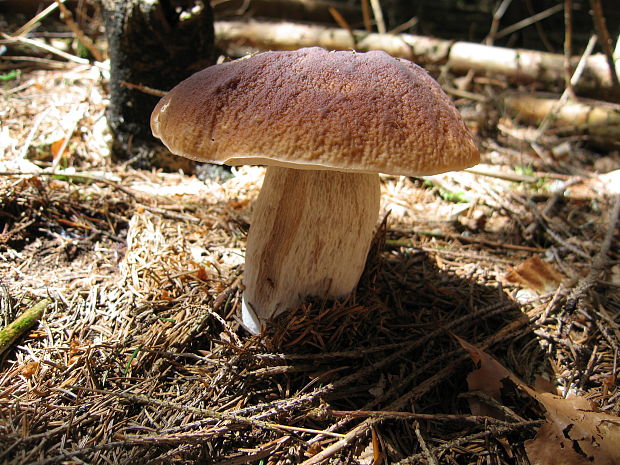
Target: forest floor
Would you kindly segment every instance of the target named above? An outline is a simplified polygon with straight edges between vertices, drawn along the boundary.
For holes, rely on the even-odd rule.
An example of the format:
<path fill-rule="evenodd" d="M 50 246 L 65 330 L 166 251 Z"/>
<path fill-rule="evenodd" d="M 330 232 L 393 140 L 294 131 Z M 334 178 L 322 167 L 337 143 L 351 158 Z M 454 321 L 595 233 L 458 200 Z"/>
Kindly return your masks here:
<path fill-rule="evenodd" d="M 257 167 L 236 168 L 226 179 L 201 181 L 190 175 L 136 169 L 110 158 L 106 113 L 105 68 L 65 63 L 58 69 L 25 68 L 2 81 L 0 115 L 0 327 L 46 297 L 52 301 L 36 325 L 0 356 L 0 464 L 95 463 L 99 464 L 210 463 L 222 464 L 347 463 L 546 464 L 560 453 L 564 464 L 614 463 L 620 441 L 620 390 L 618 386 L 620 335 L 620 242 L 617 222 L 619 178 L 604 174 L 620 169 L 619 151 L 592 146 L 587 136 L 561 136 L 521 125 L 502 111 L 488 78 L 473 86 L 471 96 L 455 101 L 476 138 L 484 162 L 476 170 L 423 178 L 382 177 L 381 220 L 364 274 L 355 294 L 343 302 L 312 301 L 279 317 L 263 336 L 250 336 L 238 321 L 245 240 L 264 169 Z"/>

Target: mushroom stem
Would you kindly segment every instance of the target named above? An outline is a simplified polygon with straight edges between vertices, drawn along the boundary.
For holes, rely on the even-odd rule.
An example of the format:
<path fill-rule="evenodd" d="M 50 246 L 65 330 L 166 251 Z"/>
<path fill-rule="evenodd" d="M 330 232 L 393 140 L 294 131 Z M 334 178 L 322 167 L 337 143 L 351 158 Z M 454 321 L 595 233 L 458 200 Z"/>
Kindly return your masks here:
<path fill-rule="evenodd" d="M 326 170 L 300 170 L 269 165 L 261 191 L 254 207 L 253 219 L 247 241 L 242 319 L 247 328 L 256 333 L 260 332 L 266 321 L 287 309 L 297 306 L 308 296 L 339 298 L 349 295 L 357 284 L 364 268 L 379 210 L 380 200 L 380 184 L 378 174 L 348 173 Z"/>

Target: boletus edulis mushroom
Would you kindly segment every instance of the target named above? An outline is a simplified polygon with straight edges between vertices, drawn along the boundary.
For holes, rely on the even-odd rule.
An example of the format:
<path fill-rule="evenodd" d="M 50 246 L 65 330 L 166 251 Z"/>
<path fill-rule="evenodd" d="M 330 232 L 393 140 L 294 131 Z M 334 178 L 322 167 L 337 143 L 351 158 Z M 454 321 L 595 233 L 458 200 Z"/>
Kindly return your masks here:
<path fill-rule="evenodd" d="M 380 201 L 380 174 L 419 176 L 466 168 L 479 162 L 479 152 L 457 110 L 433 78 L 422 67 L 379 51 L 360 53 L 345 51 L 330 52 L 320 48 L 305 48 L 294 51 L 267 52 L 206 68 L 177 85 L 160 100 L 151 117 L 151 130 L 173 153 L 203 162 L 233 165 L 250 164 L 268 165 L 264 182 L 254 208 L 246 249 L 242 321 L 251 332 L 259 333 L 270 318 L 301 303 L 307 297 L 339 298 L 349 295 L 355 288 L 363 270 L 378 216 Z"/>

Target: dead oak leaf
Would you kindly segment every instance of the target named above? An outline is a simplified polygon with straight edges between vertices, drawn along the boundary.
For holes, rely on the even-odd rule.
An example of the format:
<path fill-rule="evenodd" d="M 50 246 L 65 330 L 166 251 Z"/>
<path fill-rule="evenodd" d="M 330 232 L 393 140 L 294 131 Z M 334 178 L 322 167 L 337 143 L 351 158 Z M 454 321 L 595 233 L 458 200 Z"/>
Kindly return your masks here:
<path fill-rule="evenodd" d="M 509 271 L 505 276 L 505 280 L 511 283 L 520 285 L 524 287 L 532 289 L 538 292 L 549 292 L 555 290 L 565 277 L 555 269 L 552 265 L 545 262 L 537 255 L 536 255 L 513 267 L 508 267 Z"/>
<path fill-rule="evenodd" d="M 509 379 L 520 389 L 541 404 L 545 410 L 546 423 L 539 429 L 535 438 L 526 442 L 526 451 L 532 465 L 620 465 L 620 417 L 598 411 L 592 402 L 580 396 L 565 398 L 549 392 L 541 392 L 525 384 L 514 374 L 491 356 L 455 335 L 456 340 L 468 351 L 477 368 L 468 375 L 467 379 L 469 390 L 479 390 L 499 401 L 501 400 L 501 389 L 505 380 Z M 475 408 L 469 403 L 473 413 Z"/>
<path fill-rule="evenodd" d="M 467 377 L 468 386 L 470 391 L 481 391 L 498 401 L 501 400 L 502 379 L 510 378 L 511 373 L 491 356 L 456 335 L 452 335 L 469 354 L 476 368 Z"/>
<path fill-rule="evenodd" d="M 547 423 L 542 426 L 533 440 L 527 441 L 525 445 L 529 460 L 534 465 L 589 465 L 593 464 L 602 465 L 616 465 L 620 463 L 620 418 L 596 410 L 591 402 L 583 397 L 575 396 L 565 398 L 548 393 L 537 394 L 533 396 L 545 407 Z"/>
<path fill-rule="evenodd" d="M 467 377 L 468 387 L 470 391 L 480 391 L 499 402 L 501 402 L 501 390 L 504 386 L 505 380 L 509 380 L 519 387 L 525 385 L 519 378 L 490 355 L 479 349 L 458 336 L 454 335 L 453 336 L 469 354 L 476 368 Z M 494 408 L 489 406 L 475 398 L 469 398 L 468 401 L 471 412 L 475 415 L 481 415 L 490 416 L 495 418 L 504 419 L 504 415 L 499 412 Z"/>
<path fill-rule="evenodd" d="M 551 423 L 545 423 L 539 429 L 535 439 L 526 441 L 525 445 L 526 453 L 531 465 L 593 465 L 589 462 L 572 448 L 570 442 L 565 439 L 562 431 L 555 425 Z"/>

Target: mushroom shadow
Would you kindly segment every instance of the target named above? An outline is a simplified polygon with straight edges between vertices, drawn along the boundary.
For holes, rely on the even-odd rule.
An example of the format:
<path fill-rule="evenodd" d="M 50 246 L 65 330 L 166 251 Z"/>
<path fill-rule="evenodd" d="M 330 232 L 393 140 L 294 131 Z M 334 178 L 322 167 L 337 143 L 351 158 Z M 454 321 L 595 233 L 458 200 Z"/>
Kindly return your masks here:
<path fill-rule="evenodd" d="M 330 411 L 374 410 L 379 411 L 401 410 L 419 413 L 469 415 L 467 377 L 475 366 L 453 336 L 457 335 L 472 344 L 483 346 L 495 340 L 486 351 L 526 382 L 533 382 L 536 373 L 543 371 L 546 358 L 531 329 L 523 308 L 500 284 L 483 284 L 464 273 L 451 271 L 440 255 L 413 248 L 385 249 L 380 231 L 375 239 L 366 268 L 355 294 L 345 301 L 338 302 L 315 299 L 293 310 L 285 312 L 272 321 L 263 342 L 267 351 L 246 358 L 248 373 L 261 373 L 255 380 L 246 379 L 246 386 L 260 381 L 263 392 L 270 392 L 278 386 L 286 386 L 287 392 L 314 393 Z M 393 420 L 391 426 L 401 433 L 392 445 L 406 456 L 419 446 L 411 423 Z M 430 434 L 442 437 L 463 434 L 463 424 L 429 423 Z M 514 392 L 509 392 L 507 405 L 525 417 L 529 406 Z M 303 425 L 322 430 L 334 425 L 325 419 L 308 417 Z M 269 402 L 270 398 L 251 394 L 251 403 Z M 274 375 L 265 378 L 264 368 L 268 364 Z M 522 443 L 530 434 L 516 439 Z"/>

